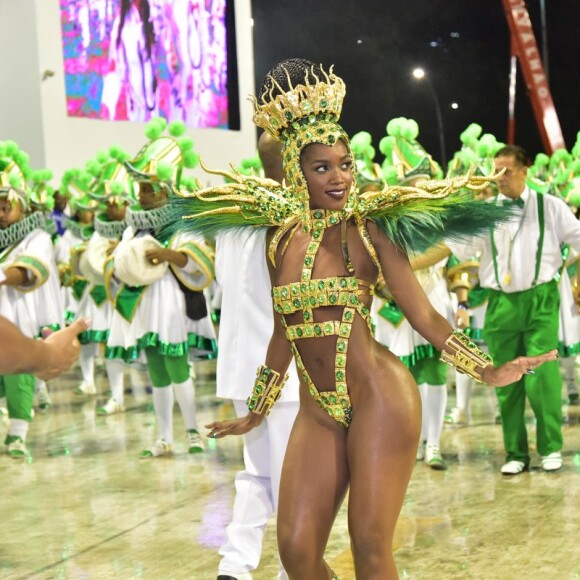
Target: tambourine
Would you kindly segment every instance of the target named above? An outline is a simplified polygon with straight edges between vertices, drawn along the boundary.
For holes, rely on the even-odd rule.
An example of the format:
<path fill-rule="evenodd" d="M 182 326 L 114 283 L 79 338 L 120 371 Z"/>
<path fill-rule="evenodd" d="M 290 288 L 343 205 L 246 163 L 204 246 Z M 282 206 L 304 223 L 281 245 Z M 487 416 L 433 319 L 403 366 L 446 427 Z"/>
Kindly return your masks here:
<path fill-rule="evenodd" d="M 147 235 L 141 237 L 125 240 L 120 242 L 115 252 L 114 257 L 115 270 L 114 275 L 122 282 L 129 286 L 147 286 L 162 278 L 168 267 L 168 263 L 163 261 L 155 265 L 150 262 L 146 257 L 147 250 L 162 248 L 163 247 L 153 236 Z"/>

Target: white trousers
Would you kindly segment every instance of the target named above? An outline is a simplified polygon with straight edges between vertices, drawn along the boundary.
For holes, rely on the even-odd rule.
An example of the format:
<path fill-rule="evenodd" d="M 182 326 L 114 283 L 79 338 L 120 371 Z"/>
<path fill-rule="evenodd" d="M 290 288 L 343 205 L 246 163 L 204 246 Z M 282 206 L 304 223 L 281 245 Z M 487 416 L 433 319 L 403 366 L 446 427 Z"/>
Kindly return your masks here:
<path fill-rule="evenodd" d="M 236 577 L 249 573 L 258 567 L 261 555 L 264 532 L 269 519 L 277 509 L 281 470 L 288 441 L 299 407 L 299 402 L 278 402 L 261 425 L 244 436 L 243 452 L 245 469 L 237 474 L 235 480 L 236 495 L 234 501 L 232 519 L 226 530 L 227 541 L 218 551 L 222 557 L 217 573 Z M 246 415 L 248 411 L 246 402 L 234 400 L 233 404 L 238 417 Z M 281 568 L 278 578 L 282 580 L 288 578 Z"/>

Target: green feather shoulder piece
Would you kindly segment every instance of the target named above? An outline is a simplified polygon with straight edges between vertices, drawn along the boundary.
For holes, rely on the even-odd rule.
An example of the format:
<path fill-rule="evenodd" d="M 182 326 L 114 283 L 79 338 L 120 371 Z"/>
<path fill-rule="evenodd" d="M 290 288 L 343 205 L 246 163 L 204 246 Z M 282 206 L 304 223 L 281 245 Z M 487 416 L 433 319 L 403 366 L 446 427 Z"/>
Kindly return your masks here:
<path fill-rule="evenodd" d="M 463 241 L 488 231 L 490 225 L 509 220 L 513 212 L 508 208 L 474 199 L 472 191 L 485 188 L 489 182 L 497 177 L 493 175 L 485 177 L 475 176 L 472 170 L 463 176 L 439 180 L 425 181 L 414 187 L 396 186 L 387 186 L 381 191 L 360 194 L 355 212 L 360 218 L 372 220 L 382 232 L 396 245 L 408 254 L 414 254 L 424 252 L 435 244 L 445 240 Z"/>
<path fill-rule="evenodd" d="M 212 238 L 219 231 L 239 228 L 245 226 L 261 227 L 282 226 L 296 222 L 300 216 L 297 200 L 292 196 L 290 191 L 276 181 L 251 175 L 243 175 L 232 166 L 232 172 L 214 171 L 209 170 L 201 164 L 207 173 L 223 176 L 228 182 L 223 185 L 205 188 L 196 188 L 191 191 L 181 190 L 175 192 L 172 203 L 181 223 L 175 223 L 175 229 L 181 231 L 187 230 L 201 233 Z"/>

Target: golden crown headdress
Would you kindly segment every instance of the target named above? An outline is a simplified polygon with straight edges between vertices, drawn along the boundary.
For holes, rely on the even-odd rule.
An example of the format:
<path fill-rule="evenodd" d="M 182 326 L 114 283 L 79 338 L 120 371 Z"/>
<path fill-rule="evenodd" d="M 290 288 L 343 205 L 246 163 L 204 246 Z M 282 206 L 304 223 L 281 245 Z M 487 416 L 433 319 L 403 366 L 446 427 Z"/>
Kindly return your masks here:
<path fill-rule="evenodd" d="M 290 74 L 286 69 L 289 87 L 286 91 L 272 76 L 268 77 L 270 88 L 262 93 L 259 99 L 251 96 L 254 108 L 253 122 L 278 139 L 283 139 L 283 133 L 295 123 L 306 118 L 313 123 L 320 120 L 337 121 L 340 116 L 346 91 L 345 83 L 342 79 L 334 74 L 332 65 L 327 73 L 320 67 L 321 78 L 313 69 L 307 70 L 304 80 L 305 84 L 292 85 Z"/>

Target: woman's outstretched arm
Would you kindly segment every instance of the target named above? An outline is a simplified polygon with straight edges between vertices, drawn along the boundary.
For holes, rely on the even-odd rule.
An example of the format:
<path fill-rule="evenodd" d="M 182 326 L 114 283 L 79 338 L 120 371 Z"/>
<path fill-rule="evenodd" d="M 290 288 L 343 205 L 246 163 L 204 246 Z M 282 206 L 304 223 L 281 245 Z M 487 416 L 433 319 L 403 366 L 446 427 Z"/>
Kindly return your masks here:
<path fill-rule="evenodd" d="M 387 238 L 370 220 L 368 226 L 369 233 L 377 251 L 383 275 L 393 297 L 413 328 L 423 336 L 440 351 L 446 351 L 451 355 L 455 355 L 455 350 L 446 344 L 447 339 L 452 335 L 453 329 L 447 320 L 434 309 L 414 274 L 407 255 L 391 243 Z M 496 368 L 491 365 L 482 369 L 481 377 L 483 381 L 493 386 L 504 386 L 519 380 L 523 374 L 532 372 L 539 364 L 557 359 L 557 351 L 552 351 L 537 357 L 519 357 L 510 362 Z"/>

